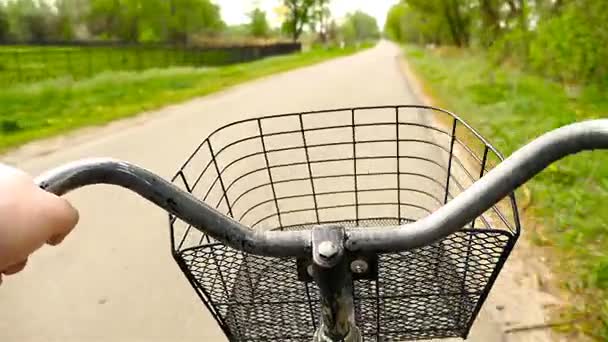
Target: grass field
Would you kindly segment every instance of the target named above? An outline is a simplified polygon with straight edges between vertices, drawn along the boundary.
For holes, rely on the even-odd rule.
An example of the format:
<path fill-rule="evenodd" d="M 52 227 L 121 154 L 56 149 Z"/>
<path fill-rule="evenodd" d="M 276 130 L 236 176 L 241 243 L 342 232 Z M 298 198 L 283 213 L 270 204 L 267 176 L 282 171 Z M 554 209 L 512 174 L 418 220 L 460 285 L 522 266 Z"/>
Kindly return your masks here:
<path fill-rule="evenodd" d="M 523 234 L 548 250 L 556 270 L 562 280 L 560 285 L 572 307 L 560 312 L 559 321 L 573 321 L 565 329 L 571 333 L 583 333 L 601 341 L 608 341 L 608 209 L 608 152 L 602 151 L 573 156 L 554 164 L 527 184 L 532 193 L 531 206 L 526 210 L 527 218 Z M 459 114 L 476 127 L 498 148 L 507 155 L 544 132 L 575 121 L 608 117 L 608 98 L 605 90 L 597 86 L 588 86 L 566 90 L 560 85 L 512 68 L 489 65 L 483 55 L 469 51 L 446 49 L 431 51 L 409 45 L 406 49 L 406 56 L 417 74 L 424 80 L 427 90 L 442 106 Z"/>
<path fill-rule="evenodd" d="M 151 69 L 140 72 L 127 71 L 117 72 L 105 72 L 88 79 L 76 81 L 69 77 L 30 84 L 19 85 L 0 91 L 0 151 L 10 148 L 35 139 L 51 136 L 84 126 L 100 124 L 180 101 L 214 92 L 248 80 L 354 53 L 359 50 L 350 46 L 349 48 L 315 49 L 307 52 L 265 59 L 258 61 L 227 66 L 206 68 L 178 67 L 162 69 Z"/>
<path fill-rule="evenodd" d="M 0 46 L 0 86 L 6 86 L 18 83 L 28 83 L 65 76 L 70 76 L 76 79 L 88 78 L 105 71 L 139 71 L 154 68 L 178 66 L 216 66 L 253 60 L 268 54 L 276 53 L 272 46 L 260 47 L 200 49 L 186 49 L 178 47 L 160 46 L 107 47 L 103 46 L 78 47 L 36 46 Z"/>

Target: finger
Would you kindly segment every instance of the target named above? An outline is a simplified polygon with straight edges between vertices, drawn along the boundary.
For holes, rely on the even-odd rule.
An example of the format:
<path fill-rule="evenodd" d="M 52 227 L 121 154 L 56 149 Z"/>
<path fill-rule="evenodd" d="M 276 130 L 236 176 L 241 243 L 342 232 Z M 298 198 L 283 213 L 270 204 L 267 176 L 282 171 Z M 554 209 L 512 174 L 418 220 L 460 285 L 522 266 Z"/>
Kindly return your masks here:
<path fill-rule="evenodd" d="M 47 242 L 48 245 L 55 246 L 59 245 L 67 236 L 68 235 L 56 235 L 52 237 L 51 237 Z"/>
<path fill-rule="evenodd" d="M 10 275 L 15 274 L 23 270 L 25 267 L 27 263 L 27 259 L 19 263 L 13 265 L 7 268 L 4 271 L 0 272 L 6 275 Z"/>
<path fill-rule="evenodd" d="M 79 219 L 78 211 L 66 200 L 53 194 L 52 194 L 40 189 L 39 195 L 41 204 L 39 210 L 46 232 L 46 237 L 45 242 L 54 245 L 58 244 L 63 241 L 68 234 L 73 230 Z"/>

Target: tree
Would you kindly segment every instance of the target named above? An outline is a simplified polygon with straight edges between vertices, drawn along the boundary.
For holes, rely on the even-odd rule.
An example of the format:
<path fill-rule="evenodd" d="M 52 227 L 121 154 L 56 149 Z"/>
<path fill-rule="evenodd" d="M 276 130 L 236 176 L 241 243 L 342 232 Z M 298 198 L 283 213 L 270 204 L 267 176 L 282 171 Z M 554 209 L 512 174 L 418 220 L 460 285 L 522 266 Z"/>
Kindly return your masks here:
<path fill-rule="evenodd" d="M 297 41 L 302 33 L 305 25 L 310 23 L 313 17 L 312 12 L 313 4 L 314 6 L 316 0 L 283 0 L 284 6 L 286 6 L 288 10 L 287 17 L 283 23 L 283 30 L 292 36 L 293 41 Z"/>
<path fill-rule="evenodd" d="M 442 3 L 445 14 L 452 36 L 453 42 L 458 46 L 468 46 L 470 39 L 470 22 L 469 1 L 453 0 L 444 0 Z"/>
<path fill-rule="evenodd" d="M 120 0 L 90 0 L 90 8 L 86 20 L 88 30 L 94 35 L 110 39 L 122 39 L 122 23 L 125 19 L 121 7 Z"/>
<path fill-rule="evenodd" d="M 337 24 L 335 20 L 331 20 L 328 26 L 327 33 L 327 39 L 330 41 L 334 41 L 334 42 L 338 40 L 339 30 L 338 24 Z"/>
<path fill-rule="evenodd" d="M 35 10 L 35 6 L 32 1 L 18 0 L 7 2 L 5 8 L 9 25 L 9 33 L 12 38 L 18 41 L 30 41 L 30 30 L 24 19 L 27 15 Z"/>
<path fill-rule="evenodd" d="M 411 8 L 430 20 L 435 21 L 439 20 L 444 21 L 450 35 L 451 44 L 452 43 L 458 46 L 467 46 L 470 38 L 470 22 L 472 5 L 476 0 L 406 0 L 406 2 Z M 438 27 L 442 27 L 444 25 L 434 24 Z"/>
<path fill-rule="evenodd" d="M 462 46 L 468 45 L 471 34 L 471 19 L 477 0 L 403 0 L 389 10 L 385 27 L 386 34 L 393 39 L 418 43 L 451 44 Z"/>
<path fill-rule="evenodd" d="M 3 4 L 0 4 L 0 42 L 5 42 L 9 40 L 10 33 L 10 29 L 8 16 L 6 12 L 6 10 Z"/>
<path fill-rule="evenodd" d="M 501 10 L 502 0 L 480 0 L 479 7 L 479 15 L 481 23 L 479 34 L 480 42 L 485 48 L 491 45 L 493 41 L 499 37 L 502 31 L 501 24 L 502 23 L 501 16 Z"/>
<path fill-rule="evenodd" d="M 9 26 L 10 36 L 18 41 L 27 42 L 42 42 L 57 39 L 57 15 L 53 7 L 48 3 L 44 1 L 24 0 L 15 0 L 6 3 L 6 10 Z"/>
<path fill-rule="evenodd" d="M 558 15 L 548 16 L 538 24 L 530 43 L 530 50 L 529 63 L 536 70 L 547 76 L 566 82 L 588 81 L 605 82 L 608 76 L 608 67 L 605 63 L 608 59 L 608 47 L 605 42 L 608 41 L 608 3 L 604 1 L 581 0 L 569 2 L 562 7 Z"/>
<path fill-rule="evenodd" d="M 318 33 L 320 41 L 324 43 L 327 41 L 330 22 L 331 13 L 329 7 L 329 0 L 315 0 L 313 5 L 312 12 L 312 18 L 309 23 L 312 31 Z"/>
<path fill-rule="evenodd" d="M 251 35 L 255 37 L 268 37 L 270 28 L 266 17 L 266 13 L 259 8 L 255 8 L 250 14 L 250 19 L 249 30 Z"/>
<path fill-rule="evenodd" d="M 74 39 L 76 35 L 76 31 L 79 17 L 86 13 L 83 9 L 84 2 L 76 0 L 56 0 L 57 19 L 56 17 L 57 34 L 58 38 L 66 41 Z"/>
<path fill-rule="evenodd" d="M 171 29 L 173 37 L 169 37 L 174 41 L 178 40 L 182 42 L 186 42 L 189 36 L 197 34 L 210 34 L 215 33 L 223 29 L 225 25 L 221 18 L 219 6 L 214 4 L 209 0 L 171 0 L 173 5 L 171 12 L 172 14 L 170 21 Z"/>
<path fill-rule="evenodd" d="M 407 5 L 404 3 L 399 3 L 394 5 L 389 9 L 385 23 L 384 31 L 388 38 L 397 41 L 401 42 L 407 40 L 404 35 L 405 27 L 405 23 L 404 21 L 407 9 Z"/>
<path fill-rule="evenodd" d="M 341 31 L 343 38 L 346 42 L 350 43 L 374 39 L 378 39 L 380 37 L 380 33 L 376 19 L 365 13 L 360 11 L 355 12 L 347 15 L 345 22 L 342 24 Z"/>
<path fill-rule="evenodd" d="M 106 38 L 132 42 L 141 41 L 158 41 L 187 42 L 188 37 L 200 33 L 213 33 L 223 28 L 224 24 L 221 19 L 219 7 L 208 0 L 91 0 L 90 10 L 87 20 L 87 25 L 91 33 Z"/>

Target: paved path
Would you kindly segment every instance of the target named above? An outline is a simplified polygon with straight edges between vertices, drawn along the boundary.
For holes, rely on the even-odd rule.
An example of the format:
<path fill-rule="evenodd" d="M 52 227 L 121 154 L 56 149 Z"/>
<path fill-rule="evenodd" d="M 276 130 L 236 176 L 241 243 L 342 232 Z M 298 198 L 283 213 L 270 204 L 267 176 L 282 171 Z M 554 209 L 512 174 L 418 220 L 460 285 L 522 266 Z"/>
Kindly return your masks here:
<path fill-rule="evenodd" d="M 53 341 L 224 341 L 223 335 L 209 315 L 200 310 L 202 305 L 170 257 L 169 245 L 165 214 L 134 195 L 114 188 L 100 186 L 81 190 L 68 196 L 81 211 L 81 224 L 61 248 L 47 248 L 33 257 L 26 271 L 5 281 L 0 291 L 0 340 L 4 342 Z M 35 174 L 61 163 L 85 157 L 112 157 L 131 161 L 169 178 L 201 139 L 217 127 L 243 117 L 296 111 L 368 105 L 416 103 L 397 63 L 398 47 L 383 42 L 376 47 L 362 53 L 248 83 L 220 93 L 163 109 L 106 134 L 69 141 L 63 149 L 41 156 L 20 160 L 17 165 Z M 502 341 L 496 325 L 483 313 L 475 327 L 471 341 Z"/>

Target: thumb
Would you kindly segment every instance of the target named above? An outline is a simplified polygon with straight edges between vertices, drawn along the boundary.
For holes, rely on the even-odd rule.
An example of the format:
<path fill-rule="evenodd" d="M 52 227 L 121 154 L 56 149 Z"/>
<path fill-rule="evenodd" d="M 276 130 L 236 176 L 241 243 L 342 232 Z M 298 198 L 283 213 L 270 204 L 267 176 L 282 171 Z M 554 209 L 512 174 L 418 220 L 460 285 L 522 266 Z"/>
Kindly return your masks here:
<path fill-rule="evenodd" d="M 62 242 L 75 226 L 79 219 L 78 211 L 65 199 L 48 192 L 41 189 L 37 189 L 37 195 L 40 205 L 38 209 L 40 216 L 40 228 L 45 231 L 47 237 L 44 241 L 51 245 L 56 245 Z"/>
<path fill-rule="evenodd" d="M 32 179 L 24 173 L 0 164 L 0 271 L 13 265 L 17 265 L 26 260 L 29 255 L 49 241 L 57 243 L 63 239 L 72 229 L 78 221 L 78 215 L 75 209 L 64 199 L 47 192 L 36 186 Z"/>

